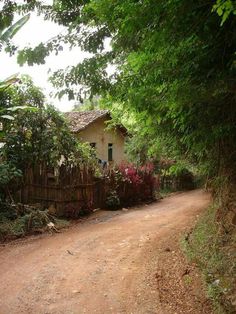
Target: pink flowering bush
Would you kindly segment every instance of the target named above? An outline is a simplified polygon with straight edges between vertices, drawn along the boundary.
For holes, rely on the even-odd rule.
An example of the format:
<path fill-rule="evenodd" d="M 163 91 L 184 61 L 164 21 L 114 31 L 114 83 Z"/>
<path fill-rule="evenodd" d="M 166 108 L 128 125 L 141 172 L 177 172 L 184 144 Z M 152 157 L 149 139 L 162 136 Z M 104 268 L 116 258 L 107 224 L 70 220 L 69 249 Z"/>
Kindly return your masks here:
<path fill-rule="evenodd" d="M 119 199 L 120 206 L 125 206 L 133 204 L 144 201 L 150 200 L 154 198 L 154 193 L 158 186 L 156 178 L 154 174 L 154 168 L 153 164 L 149 163 L 143 166 L 137 166 L 133 164 L 129 163 L 122 163 L 121 165 L 109 172 L 109 198 L 114 191 Z M 107 203 L 111 204 L 110 199 Z"/>
<path fill-rule="evenodd" d="M 124 179 L 124 180 L 134 185 L 139 185 L 143 182 L 141 173 L 140 173 L 139 169 L 132 164 L 121 164 L 118 168 L 122 175 Z"/>

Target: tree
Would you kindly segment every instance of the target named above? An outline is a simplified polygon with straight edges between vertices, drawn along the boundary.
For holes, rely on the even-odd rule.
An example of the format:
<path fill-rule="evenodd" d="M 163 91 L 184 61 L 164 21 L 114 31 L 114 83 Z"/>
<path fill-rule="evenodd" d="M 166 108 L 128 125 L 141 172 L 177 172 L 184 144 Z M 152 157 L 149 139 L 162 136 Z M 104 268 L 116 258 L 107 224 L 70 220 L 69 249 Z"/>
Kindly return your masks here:
<path fill-rule="evenodd" d="M 23 170 L 27 169 L 35 165 L 44 164 L 42 165 L 56 166 L 63 155 L 66 161 L 68 160 L 72 154 L 76 152 L 76 139 L 71 134 L 68 127 L 65 122 L 63 117 L 51 106 L 40 108 L 35 112 L 30 111 L 26 112 L 20 112 L 15 120 L 11 124 L 5 139 L 6 142 L 4 148 L 6 158 L 12 162 L 20 169 Z"/>
<path fill-rule="evenodd" d="M 19 169 L 23 171 L 37 164 L 42 164 L 52 166 L 56 166 L 63 156 L 64 162 L 77 163 L 81 162 L 86 159 L 89 160 L 90 156 L 84 145 L 79 143 L 77 139 L 71 133 L 62 114 L 57 111 L 52 105 L 45 106 L 45 98 L 42 92 L 38 87 L 34 86 L 32 80 L 27 76 L 21 77 L 21 84 L 17 86 L 10 86 L 5 93 L 5 98 L 6 106 L 16 107 L 24 105 L 26 108 L 30 106 L 30 110 L 19 111 L 15 119 L 4 125 L 5 131 L 5 143 L 3 155 L 5 159 L 13 164 Z"/>
<path fill-rule="evenodd" d="M 10 43 L 11 40 L 16 34 L 25 24 L 29 20 L 30 16 L 29 14 L 25 15 L 12 25 L 13 17 L 13 5 L 9 4 L 4 7 L 1 15 L 0 24 L 0 52 L 5 45 L 5 51 L 11 54 L 15 53 L 16 47 Z M 13 114 L 9 115 L 9 111 L 13 112 L 15 108 L 6 108 L 3 106 L 2 96 L 4 99 L 4 91 L 10 86 L 20 81 L 16 74 L 0 82 L 0 122 L 1 122 L 7 119 L 10 120 L 14 119 L 12 115 Z M 0 137 L 4 136 L 3 135 L 3 131 L 1 129 L 0 133 Z M 4 15 L 4 8 L 9 14 Z M 6 113 L 7 110 L 7 115 Z M 6 114 L 1 114 L 4 113 Z"/>

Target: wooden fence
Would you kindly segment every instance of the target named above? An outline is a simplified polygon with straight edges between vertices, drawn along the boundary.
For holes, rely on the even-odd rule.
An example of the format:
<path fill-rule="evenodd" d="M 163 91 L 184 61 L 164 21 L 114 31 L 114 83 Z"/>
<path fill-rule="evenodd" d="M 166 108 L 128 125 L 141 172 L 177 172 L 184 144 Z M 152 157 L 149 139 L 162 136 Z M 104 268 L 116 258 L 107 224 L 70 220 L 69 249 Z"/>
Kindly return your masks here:
<path fill-rule="evenodd" d="M 70 168 L 62 166 L 56 170 L 41 166 L 25 170 L 23 185 L 18 193 L 18 202 L 25 204 L 39 204 L 45 208 L 49 208 L 55 211 L 57 215 L 75 218 L 96 208 L 100 208 L 105 206 L 107 197 L 111 191 L 116 190 L 119 197 L 121 206 L 125 206 L 152 198 L 153 194 L 153 184 L 149 184 L 145 182 L 137 186 L 122 180 L 117 183 L 116 176 L 116 172 L 112 170 L 106 170 L 101 178 L 96 178 L 92 169 L 86 166 Z"/>
<path fill-rule="evenodd" d="M 160 189 L 174 190 L 190 190 L 194 188 L 194 180 L 193 176 L 189 175 L 183 176 L 174 177 L 176 176 L 164 176 L 164 175 L 160 177 Z"/>
<path fill-rule="evenodd" d="M 103 205 L 105 201 L 105 188 L 103 179 L 96 179 L 93 172 L 90 168 L 85 166 L 81 168 L 77 167 L 69 168 L 62 166 L 56 170 L 44 167 L 41 166 L 25 170 L 23 185 L 18 193 L 18 201 L 24 204 L 41 204 L 44 208 L 54 207 L 58 215 L 75 217 L 82 213 Z"/>

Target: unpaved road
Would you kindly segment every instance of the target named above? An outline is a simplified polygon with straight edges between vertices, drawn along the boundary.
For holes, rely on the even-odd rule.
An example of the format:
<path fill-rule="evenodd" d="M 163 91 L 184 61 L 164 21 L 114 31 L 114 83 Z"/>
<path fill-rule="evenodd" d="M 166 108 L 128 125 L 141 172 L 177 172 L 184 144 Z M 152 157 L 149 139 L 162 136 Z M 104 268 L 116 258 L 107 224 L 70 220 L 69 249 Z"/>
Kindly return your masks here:
<path fill-rule="evenodd" d="M 210 313 L 201 290 L 198 275 L 186 262 L 184 258 L 178 250 L 180 235 L 191 227 L 195 221 L 197 216 L 210 202 L 209 195 L 200 190 L 196 190 L 171 196 L 159 202 L 125 211 L 111 212 L 98 212 L 83 223 L 78 224 L 59 234 L 49 235 L 43 237 L 27 239 L 21 243 L 10 243 L 0 249 L 0 314 L 18 314 L 22 313 L 49 314 L 69 314 L 96 313 L 103 314 L 110 313 L 149 314 Z M 180 277 L 186 275 L 181 273 L 187 267 L 187 273 L 193 272 L 190 279 L 183 281 Z M 200 291 L 192 293 L 194 286 Z"/>

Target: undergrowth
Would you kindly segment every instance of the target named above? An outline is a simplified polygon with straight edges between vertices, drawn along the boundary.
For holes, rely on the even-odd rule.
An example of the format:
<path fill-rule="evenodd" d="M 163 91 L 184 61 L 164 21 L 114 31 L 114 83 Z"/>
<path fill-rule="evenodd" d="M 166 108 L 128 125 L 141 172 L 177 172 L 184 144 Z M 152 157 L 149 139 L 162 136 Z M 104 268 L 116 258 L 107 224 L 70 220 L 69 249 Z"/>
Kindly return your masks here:
<path fill-rule="evenodd" d="M 56 218 L 50 215 L 47 211 L 36 210 L 25 214 L 14 219 L 10 219 L 2 215 L 0 221 L 0 240 L 4 241 L 4 240 L 17 238 L 32 234 L 41 233 L 48 231 L 54 231 L 69 226 L 69 221 L 64 220 Z M 53 223 L 54 229 L 50 228 L 50 223 Z"/>
<path fill-rule="evenodd" d="M 166 188 L 159 189 L 161 190 L 156 193 L 158 193 L 157 198 L 159 197 L 160 198 L 164 198 L 169 195 L 178 191 L 179 190 L 170 187 L 166 187 Z"/>
<path fill-rule="evenodd" d="M 236 265 L 235 253 L 236 237 L 233 235 L 228 233 L 222 228 L 221 224 L 217 219 L 218 210 L 215 206 L 211 206 L 207 211 L 199 220 L 192 232 L 186 235 L 183 241 L 183 248 L 188 258 L 198 266 L 202 272 L 208 296 L 212 301 L 215 313 L 220 314 L 231 314 L 236 313 L 235 304 L 236 306 L 235 287 Z"/>

